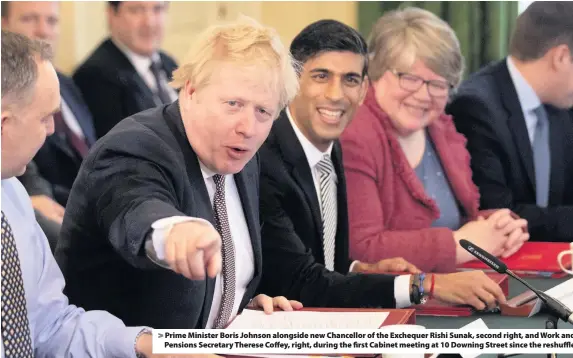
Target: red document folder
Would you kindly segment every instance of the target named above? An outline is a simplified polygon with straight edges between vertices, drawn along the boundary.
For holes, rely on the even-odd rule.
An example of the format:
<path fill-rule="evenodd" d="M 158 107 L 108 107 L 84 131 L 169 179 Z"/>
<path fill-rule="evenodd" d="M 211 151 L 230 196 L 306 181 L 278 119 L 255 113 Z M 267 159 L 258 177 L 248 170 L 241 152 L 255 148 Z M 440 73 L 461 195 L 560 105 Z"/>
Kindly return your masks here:
<path fill-rule="evenodd" d="M 426 304 L 414 306 L 417 315 L 426 316 L 471 316 L 476 312 L 473 307 L 466 305 L 454 305 L 441 302 L 436 299 L 430 299 Z M 508 277 L 505 275 L 494 273 L 488 273 L 487 275 L 501 287 L 505 296 L 508 296 L 509 292 L 509 284 Z"/>
<path fill-rule="evenodd" d="M 567 275 L 561 269 L 557 261 L 557 257 L 561 251 L 570 250 L 570 243 L 529 242 L 526 242 L 519 251 L 510 257 L 505 259 L 501 259 L 507 266 L 511 270 L 517 274 L 524 277 L 546 277 L 559 278 Z M 467 263 L 459 267 L 460 270 L 474 269 L 478 269 L 491 272 L 493 270 L 480 261 L 475 260 Z M 571 255 L 567 255 L 561 260 L 565 267 L 571 268 Z"/>

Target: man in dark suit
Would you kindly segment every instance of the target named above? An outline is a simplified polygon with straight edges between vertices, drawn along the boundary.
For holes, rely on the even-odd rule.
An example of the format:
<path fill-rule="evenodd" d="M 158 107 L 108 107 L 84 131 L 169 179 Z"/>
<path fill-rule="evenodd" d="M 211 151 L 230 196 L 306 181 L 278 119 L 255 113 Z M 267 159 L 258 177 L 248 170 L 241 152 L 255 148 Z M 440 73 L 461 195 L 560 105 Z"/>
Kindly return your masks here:
<path fill-rule="evenodd" d="M 90 146 L 95 142 L 95 132 L 91 115 L 79 91 L 70 78 L 58 72 L 61 100 L 61 111 L 54 115 L 55 131 L 53 135 L 49 136 L 34 158 L 30 168 L 19 178 L 30 194 L 37 217 L 51 244 L 56 243 L 69 192 L 79 170 L 82 160 Z M 7 2 L 2 2 L 2 28 L 11 31 L 48 42 L 53 48 L 57 47 L 59 32 L 59 2 Z"/>
<path fill-rule="evenodd" d="M 268 135 L 274 119 L 296 92 L 297 78 L 286 48 L 281 47 L 279 37 L 263 26 L 240 22 L 205 30 L 198 44 L 189 55 L 189 63 L 174 73 L 175 83 L 181 89 L 178 100 L 171 104 L 144 111 L 125 119 L 98 142 L 90 152 L 72 190 L 56 254 L 67 283 L 66 290 L 71 302 L 87 309 L 106 309 L 129 324 L 141 322 L 156 328 L 222 328 L 250 302 L 258 286 L 262 272 L 259 217 L 259 159 L 256 152 Z M 300 307 L 300 303 L 259 295 L 250 304 L 271 311 L 273 305 L 288 309 Z M 222 55 L 218 48 L 236 49 Z"/>
<path fill-rule="evenodd" d="M 511 41 L 510 56 L 477 72 L 462 84 L 446 111 L 454 116 L 457 129 L 468 138 L 467 148 L 470 152 L 474 181 L 480 189 L 482 209 L 509 208 L 527 221 L 531 239 L 535 241 L 573 241 L 573 155 L 573 122 L 567 110 L 573 103 L 573 31 L 571 27 L 571 19 L 573 15 L 573 2 L 534 2 L 519 16 Z"/>
<path fill-rule="evenodd" d="M 300 76 L 300 91 L 274 124 L 269 137 L 261 148 L 261 220 L 263 240 L 263 275 L 260 291 L 273 295 L 283 295 L 300 300 L 306 306 L 361 307 L 369 306 L 402 307 L 420 303 L 432 289 L 432 280 L 412 265 L 399 258 L 380 261 L 376 263 L 351 262 L 348 251 L 349 237 L 346 189 L 339 138 L 366 94 L 368 61 L 366 41 L 353 29 L 335 20 L 321 20 L 306 27 L 293 41 L 290 48 L 293 57 L 303 64 Z M 479 309 L 495 305 L 495 300 L 504 301 L 501 289 L 481 272 L 467 272 L 448 275 L 434 275 L 434 296 L 447 302 L 472 304 Z M 388 276 L 373 273 L 410 271 L 416 275 Z"/>
<path fill-rule="evenodd" d="M 97 137 L 101 137 L 120 121 L 126 117 L 141 111 L 174 101 L 177 97 L 176 92 L 168 85 L 173 71 L 177 66 L 174 60 L 159 49 L 163 37 L 167 7 L 167 3 L 159 1 L 142 2 L 134 1 L 109 1 L 107 10 L 110 38 L 104 40 L 76 71 L 73 77 L 81 91 L 93 115 Z"/>

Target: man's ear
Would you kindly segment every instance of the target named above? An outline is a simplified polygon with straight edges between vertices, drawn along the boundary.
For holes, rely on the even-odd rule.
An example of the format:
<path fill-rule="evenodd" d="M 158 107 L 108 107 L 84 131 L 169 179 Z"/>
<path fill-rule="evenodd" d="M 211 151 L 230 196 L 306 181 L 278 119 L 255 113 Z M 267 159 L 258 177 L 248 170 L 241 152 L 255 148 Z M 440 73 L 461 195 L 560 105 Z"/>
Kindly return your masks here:
<path fill-rule="evenodd" d="M 1 133 L 4 134 L 5 125 L 9 122 L 12 117 L 12 115 L 11 111 L 7 110 L 3 110 L 1 113 L 2 116 L 1 121 Z"/>
<path fill-rule="evenodd" d="M 567 68 L 570 66 L 571 56 L 570 51 L 568 46 L 564 44 L 557 46 L 548 51 L 548 55 L 550 56 L 551 60 L 551 65 L 555 70 L 559 71 L 565 67 Z"/>
<path fill-rule="evenodd" d="M 189 96 L 191 98 L 194 94 L 196 91 L 195 87 L 194 87 L 190 81 L 191 80 L 187 80 L 185 83 L 184 87 L 183 89 L 185 94 Z"/>

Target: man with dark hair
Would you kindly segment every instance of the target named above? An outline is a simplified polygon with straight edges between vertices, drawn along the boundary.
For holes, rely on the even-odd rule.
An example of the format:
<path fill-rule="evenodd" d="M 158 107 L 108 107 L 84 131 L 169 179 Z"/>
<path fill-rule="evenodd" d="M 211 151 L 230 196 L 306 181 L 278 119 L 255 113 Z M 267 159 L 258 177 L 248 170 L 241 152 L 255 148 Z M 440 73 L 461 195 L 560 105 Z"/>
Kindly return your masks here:
<path fill-rule="evenodd" d="M 31 197 L 38 221 L 46 234 L 52 247 L 56 244 L 70 189 L 76 177 L 84 155 L 89 148 L 95 141 L 95 132 L 91 115 L 79 91 L 70 78 L 58 72 L 61 100 L 61 111 L 55 114 L 55 134 L 47 138 L 45 143 L 34 157 L 34 161 L 29 163 L 28 169 L 20 179 Z M 50 44 L 55 51 L 58 43 L 59 33 L 59 2 L 53 1 L 28 1 L 22 2 L 2 1 L 2 29 L 22 34 L 31 38 L 43 40 Z"/>
<path fill-rule="evenodd" d="M 567 111 L 573 104 L 573 29 L 570 22 L 573 17 L 573 2 L 534 2 L 519 16 L 511 39 L 510 56 L 479 71 L 462 84 L 447 110 L 454 117 L 457 129 L 467 137 L 475 183 L 480 187 L 482 209 L 509 208 L 527 221 L 532 241 L 557 241 L 568 242 L 573 240 L 573 186 L 573 129 L 573 122 Z"/>
<path fill-rule="evenodd" d="M 1 291 L 2 313 L 2 343 L 0 347 L 0 356 L 8 358 L 23 357 L 67 357 L 71 356 L 110 357 L 134 357 L 138 354 L 144 357 L 152 357 L 151 336 L 144 327 L 127 327 L 117 318 L 104 311 L 86 312 L 82 309 L 68 304 L 68 299 L 62 292 L 65 282 L 48 245 L 46 238 L 36 222 L 30 201 L 24 188 L 15 176 L 21 175 L 44 141 L 54 130 L 53 115 L 60 110 L 59 82 L 51 62 L 52 52 L 47 44 L 3 30 L 1 36 L 1 73 L 2 113 L 1 136 L 2 212 L 1 225 L 2 287 Z"/>
<path fill-rule="evenodd" d="M 108 3 L 107 15 L 111 38 L 105 39 L 76 71 L 73 78 L 82 92 L 93 115 L 97 137 L 101 137 L 105 134 L 121 120 L 138 112 L 174 101 L 177 97 L 177 92 L 168 85 L 173 71 L 177 66 L 173 58 L 159 50 L 164 32 L 167 3 L 160 1 L 112 1 Z"/>
<path fill-rule="evenodd" d="M 303 65 L 299 76 L 300 91 L 274 124 L 269 137 L 261 148 L 261 192 L 260 199 L 263 257 L 263 277 L 259 290 L 266 293 L 284 295 L 299 300 L 306 306 L 359 307 L 377 306 L 386 307 L 403 307 L 422 302 L 422 297 L 431 291 L 433 278 L 435 284 L 433 295 L 446 302 L 471 304 L 481 309 L 504 299 L 501 289 L 482 272 L 457 273 L 449 275 L 426 276 L 415 267 L 400 258 L 384 260 L 371 264 L 350 260 L 348 249 L 349 241 L 346 190 L 339 138 L 363 100 L 368 86 L 367 74 L 368 64 L 367 46 L 363 38 L 352 28 L 334 20 L 321 20 L 310 25 L 295 37 L 290 47 L 293 57 Z M 374 273 L 405 271 L 416 274 L 396 277 Z M 462 282 L 472 282 L 472 287 L 468 289 Z"/>

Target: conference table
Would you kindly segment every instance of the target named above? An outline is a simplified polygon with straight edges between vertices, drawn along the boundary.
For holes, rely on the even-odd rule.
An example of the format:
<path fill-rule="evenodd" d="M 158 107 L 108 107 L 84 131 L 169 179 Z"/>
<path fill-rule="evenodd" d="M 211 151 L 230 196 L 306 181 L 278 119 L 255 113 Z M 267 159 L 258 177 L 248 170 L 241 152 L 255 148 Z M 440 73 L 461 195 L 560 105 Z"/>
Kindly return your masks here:
<path fill-rule="evenodd" d="M 483 319 L 488 328 L 495 329 L 544 329 L 546 320 L 550 317 L 548 314 L 541 312 L 531 317 L 517 317 L 503 316 L 498 313 L 491 313 L 475 314 L 469 317 L 452 317 L 416 316 L 416 323 L 430 329 L 454 329 L 462 327 L 474 321 L 479 318 Z M 571 276 L 559 279 L 543 278 L 529 278 L 525 279 L 529 284 L 538 289 L 545 291 L 571 278 Z M 529 290 L 515 279 L 509 278 L 509 299 Z M 573 325 L 559 320 L 558 325 L 558 329 L 573 329 Z M 546 355 L 540 354 L 530 354 L 526 357 L 546 357 Z M 558 357 L 573 357 L 573 353 L 569 354 L 559 354 Z M 487 354 L 483 354 L 479 357 L 496 357 L 496 355 Z"/>

